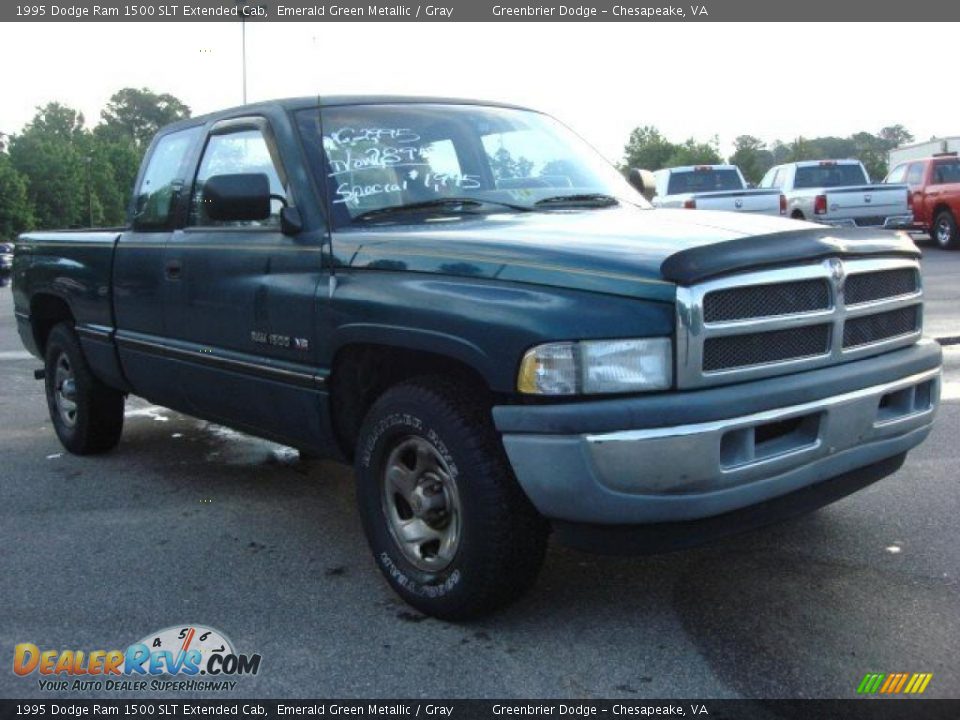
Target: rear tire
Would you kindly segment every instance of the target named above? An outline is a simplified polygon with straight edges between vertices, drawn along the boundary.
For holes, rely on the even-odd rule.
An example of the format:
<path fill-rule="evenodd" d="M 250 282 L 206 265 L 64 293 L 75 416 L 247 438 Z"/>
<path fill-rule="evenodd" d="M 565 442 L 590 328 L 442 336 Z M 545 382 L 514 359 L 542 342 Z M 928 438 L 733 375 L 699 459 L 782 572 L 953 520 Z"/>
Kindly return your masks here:
<path fill-rule="evenodd" d="M 943 249 L 956 249 L 960 244 L 960 235 L 956 220 L 949 210 L 941 210 L 935 217 L 931 231 L 931 235 L 937 245 Z"/>
<path fill-rule="evenodd" d="M 371 408 L 360 431 L 356 463 L 358 506 L 368 542 L 382 573 L 397 594 L 417 610 L 442 619 L 461 620 L 482 616 L 519 598 L 534 582 L 544 559 L 549 526 L 532 505 L 516 481 L 490 417 L 489 407 L 476 399 L 481 394 L 473 388 L 444 377 L 422 377 L 392 387 Z"/>
<path fill-rule="evenodd" d="M 80 455 L 103 453 L 113 449 L 119 441 L 122 433 L 124 414 L 124 394 L 103 384 L 91 373 L 72 325 L 68 323 L 60 323 L 51 330 L 46 344 L 45 379 L 46 396 L 51 419 L 60 442 L 69 452 Z"/>

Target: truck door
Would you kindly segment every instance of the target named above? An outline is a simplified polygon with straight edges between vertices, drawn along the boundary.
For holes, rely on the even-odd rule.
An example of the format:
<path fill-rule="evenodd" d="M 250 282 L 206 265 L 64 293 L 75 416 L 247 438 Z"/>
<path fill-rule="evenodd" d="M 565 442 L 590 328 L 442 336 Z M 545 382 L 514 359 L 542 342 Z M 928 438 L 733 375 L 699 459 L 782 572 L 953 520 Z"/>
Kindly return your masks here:
<path fill-rule="evenodd" d="M 153 401 L 175 407 L 179 404 L 171 384 L 163 348 L 165 332 L 163 305 L 165 291 L 164 254 L 177 219 L 183 188 L 189 186 L 188 174 L 193 154 L 202 135 L 202 126 L 196 126 L 157 136 L 148 152 L 136 186 L 131 228 L 120 237 L 115 254 L 113 272 L 114 310 L 118 351 L 124 374 L 136 393 Z"/>
<path fill-rule="evenodd" d="M 224 120 L 210 128 L 193 183 L 187 225 L 172 236 L 166 252 L 167 283 L 166 320 L 170 351 L 178 366 L 177 376 L 191 413 L 302 447 L 315 448 L 318 441 L 329 434 L 318 427 L 322 413 L 316 410 L 326 400 L 316 368 L 315 305 L 323 270 L 320 238 L 314 233 L 283 234 L 280 213 L 284 206 L 295 207 L 298 200 L 281 151 L 268 121 L 263 116 Z M 267 174 L 272 198 L 270 217 L 261 221 L 221 221 L 208 218 L 201 201 L 205 182 L 211 177 L 243 173 Z"/>

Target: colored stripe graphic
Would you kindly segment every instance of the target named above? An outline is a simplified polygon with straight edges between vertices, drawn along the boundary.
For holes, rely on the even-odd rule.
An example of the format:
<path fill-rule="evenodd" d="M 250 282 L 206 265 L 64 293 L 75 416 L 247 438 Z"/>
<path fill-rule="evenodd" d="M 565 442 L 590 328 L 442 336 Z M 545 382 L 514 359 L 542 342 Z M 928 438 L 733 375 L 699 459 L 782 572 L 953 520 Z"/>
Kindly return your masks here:
<path fill-rule="evenodd" d="M 868 673 L 864 677 L 859 686 L 857 692 L 861 694 L 871 694 L 877 692 L 881 683 L 885 676 L 884 674 Z"/>
<path fill-rule="evenodd" d="M 877 673 L 866 673 L 855 690 L 859 694 L 923 694 L 933 677 L 933 673 L 893 673 L 889 674 Z"/>

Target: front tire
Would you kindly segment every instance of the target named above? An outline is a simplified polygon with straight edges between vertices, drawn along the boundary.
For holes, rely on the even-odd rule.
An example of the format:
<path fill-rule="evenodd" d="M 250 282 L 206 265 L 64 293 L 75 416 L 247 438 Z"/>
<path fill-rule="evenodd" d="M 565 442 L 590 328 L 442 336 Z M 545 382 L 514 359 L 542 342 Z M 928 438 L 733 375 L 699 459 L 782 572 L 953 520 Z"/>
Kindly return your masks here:
<path fill-rule="evenodd" d="M 91 372 L 84 356 L 74 329 L 69 323 L 60 323 L 53 328 L 48 337 L 45 356 L 45 385 L 48 407 L 53 425 L 60 442 L 69 452 L 80 455 L 104 453 L 114 448 L 119 441 L 122 433 L 124 413 L 124 397 L 122 393 L 103 384 Z"/>
<path fill-rule="evenodd" d="M 931 236 L 941 249 L 956 249 L 960 243 L 960 235 L 956 220 L 949 210 L 942 210 L 935 216 L 931 232 Z"/>
<path fill-rule="evenodd" d="M 548 527 L 516 482 L 487 408 L 473 388 L 442 377 L 425 377 L 405 382 L 387 391 L 371 408 L 360 432 L 356 464 L 358 503 L 364 529 L 375 559 L 390 585 L 407 603 L 426 614 L 451 621 L 474 618 L 499 608 L 518 598 L 533 584 L 544 560 Z"/>

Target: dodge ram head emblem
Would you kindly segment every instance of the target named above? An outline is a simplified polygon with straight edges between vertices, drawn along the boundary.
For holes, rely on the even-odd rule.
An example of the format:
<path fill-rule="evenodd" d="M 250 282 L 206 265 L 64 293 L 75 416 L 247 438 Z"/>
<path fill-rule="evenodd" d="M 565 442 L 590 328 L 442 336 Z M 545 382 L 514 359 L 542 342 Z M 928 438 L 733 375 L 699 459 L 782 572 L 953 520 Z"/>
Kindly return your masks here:
<path fill-rule="evenodd" d="M 867 203 L 871 203 L 872 201 L 872 195 L 868 194 L 864 194 L 864 202 Z"/>
<path fill-rule="evenodd" d="M 735 206 L 737 209 L 741 209 L 743 205 L 743 200 L 741 199 L 736 199 L 735 202 Z"/>
<path fill-rule="evenodd" d="M 842 295 L 844 287 L 846 275 L 846 271 L 843 262 L 834 258 L 828 261 L 828 265 L 833 282 L 836 289 L 836 293 L 838 297 Z"/>

